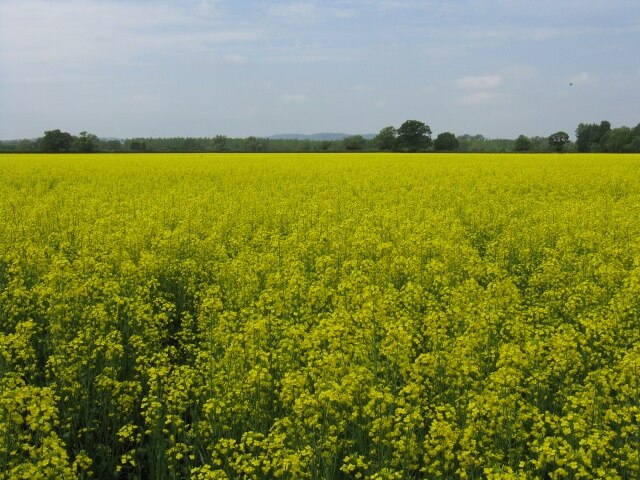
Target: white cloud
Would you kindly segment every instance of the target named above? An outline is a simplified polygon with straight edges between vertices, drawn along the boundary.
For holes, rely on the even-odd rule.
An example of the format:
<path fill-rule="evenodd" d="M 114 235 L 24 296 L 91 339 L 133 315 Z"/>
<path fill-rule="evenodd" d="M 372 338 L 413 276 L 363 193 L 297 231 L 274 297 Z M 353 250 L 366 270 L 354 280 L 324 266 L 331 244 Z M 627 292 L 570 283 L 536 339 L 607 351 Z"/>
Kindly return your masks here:
<path fill-rule="evenodd" d="M 311 52 L 305 51 L 298 53 L 277 53 L 262 58 L 268 62 L 283 63 L 316 64 L 316 65 L 324 63 L 343 63 L 352 60 L 352 55 L 342 52 L 327 51 L 326 53 L 320 50 Z"/>
<path fill-rule="evenodd" d="M 569 83 L 576 85 L 584 84 L 584 83 L 588 82 L 591 78 L 589 74 L 585 72 L 580 73 L 572 76 L 568 79 Z"/>
<path fill-rule="evenodd" d="M 285 93 L 281 96 L 281 100 L 285 103 L 294 104 L 304 103 L 309 101 L 309 99 L 306 95 L 298 93 Z"/>
<path fill-rule="evenodd" d="M 349 19 L 353 18 L 358 17 L 359 13 L 358 11 L 354 9 L 343 8 L 333 8 L 329 10 L 330 15 L 336 18 L 341 19 Z"/>
<path fill-rule="evenodd" d="M 314 4 L 306 2 L 293 2 L 291 3 L 270 6 L 268 9 L 268 13 L 274 16 L 287 17 L 287 18 L 308 17 L 314 17 L 317 13 L 317 8 Z"/>
<path fill-rule="evenodd" d="M 484 133 L 544 133 L 547 118 L 564 119 L 566 131 L 596 114 L 617 124 L 637 123 L 634 88 L 638 83 L 638 66 L 629 62 L 636 50 L 640 3 L 636 0 L 613 0 L 605 3 L 592 0 L 541 0 L 543 5 L 512 0 L 470 0 L 456 3 L 431 0 L 255 0 L 243 2 L 196 0 L 0 0 L 0 129 L 0 137 L 32 136 L 56 125 L 75 131 L 87 129 L 106 134 L 158 134 L 226 131 L 238 135 L 277 132 L 301 120 L 290 112 L 304 109 L 308 131 L 345 127 L 346 132 L 362 130 L 346 123 L 373 125 L 372 131 L 427 111 L 431 125 L 453 131 L 487 129 Z M 574 97 L 585 88 L 568 87 L 569 82 L 586 87 L 607 83 L 607 89 L 594 89 L 588 103 Z M 152 107 L 160 109 L 167 115 L 142 115 Z M 594 57 L 603 60 L 586 65 L 585 59 Z"/>
<path fill-rule="evenodd" d="M 456 102 L 458 105 L 465 106 L 475 106 L 487 104 L 501 96 L 502 95 L 492 92 L 480 91 L 458 98 Z"/>
<path fill-rule="evenodd" d="M 267 14 L 274 17 L 280 17 L 286 20 L 324 20 L 328 18 L 345 19 L 350 19 L 358 16 L 360 12 L 356 9 L 340 3 L 336 5 L 332 5 L 329 3 L 318 3 L 299 1 L 275 5 L 271 5 L 265 9 Z"/>
<path fill-rule="evenodd" d="M 461 88 L 469 90 L 473 90 L 492 89 L 497 87 L 502 84 L 502 77 L 499 75 L 489 75 L 485 76 L 470 76 L 459 78 L 455 83 Z"/>
<path fill-rule="evenodd" d="M 511 79 L 520 79 L 518 80 L 534 78 L 538 74 L 537 69 L 529 65 L 511 65 L 502 70 L 505 77 L 509 77 Z"/>
<path fill-rule="evenodd" d="M 248 61 L 246 57 L 242 55 L 236 54 L 228 54 L 223 57 L 223 61 L 226 63 L 236 65 L 243 65 L 247 63 Z"/>
<path fill-rule="evenodd" d="M 355 93 L 362 94 L 369 94 L 374 92 L 375 90 L 375 86 L 370 84 L 364 83 L 358 83 L 354 85 L 353 85 L 352 89 Z"/>
<path fill-rule="evenodd" d="M 437 8 L 438 5 L 433 2 L 429 2 L 421 0 L 418 1 L 414 0 L 382 0 L 380 1 L 370 2 L 382 9 L 393 10 L 401 9 L 403 10 L 426 9 L 432 9 Z"/>
<path fill-rule="evenodd" d="M 243 107 L 239 107 L 235 108 L 231 111 L 231 115 L 236 118 L 243 119 L 255 117 L 259 113 L 259 109 L 254 106 L 245 106 Z"/>
<path fill-rule="evenodd" d="M 39 0 L 22 0 L 11 4 L 0 4 L 0 60 L 10 63 L 49 64 L 58 62 L 78 60 L 78 66 L 83 63 L 81 59 L 99 59 L 103 62 L 115 59 L 122 62 L 141 55 L 190 51 L 201 52 L 222 44 L 248 42 L 264 37 L 264 31 L 253 28 L 228 26 L 214 2 L 189 2 L 180 5 L 166 2 L 158 3 L 148 3 L 87 0 L 61 0 L 54 2 L 46 2 Z"/>

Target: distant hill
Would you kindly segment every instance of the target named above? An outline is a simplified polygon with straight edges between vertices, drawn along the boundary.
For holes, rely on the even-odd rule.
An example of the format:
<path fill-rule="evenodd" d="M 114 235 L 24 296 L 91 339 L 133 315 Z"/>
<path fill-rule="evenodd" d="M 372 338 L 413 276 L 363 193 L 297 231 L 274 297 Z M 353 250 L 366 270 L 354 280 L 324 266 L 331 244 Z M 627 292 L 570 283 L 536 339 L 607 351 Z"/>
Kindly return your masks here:
<path fill-rule="evenodd" d="M 352 136 L 352 134 L 340 133 L 324 132 L 326 133 L 319 133 L 307 135 L 305 134 L 298 134 L 294 133 L 290 134 L 285 134 L 273 135 L 268 137 L 269 139 L 278 140 L 310 140 L 317 141 L 330 140 L 328 141 L 342 140 L 347 137 Z M 361 134 L 366 139 L 371 139 L 375 137 L 375 134 Z"/>

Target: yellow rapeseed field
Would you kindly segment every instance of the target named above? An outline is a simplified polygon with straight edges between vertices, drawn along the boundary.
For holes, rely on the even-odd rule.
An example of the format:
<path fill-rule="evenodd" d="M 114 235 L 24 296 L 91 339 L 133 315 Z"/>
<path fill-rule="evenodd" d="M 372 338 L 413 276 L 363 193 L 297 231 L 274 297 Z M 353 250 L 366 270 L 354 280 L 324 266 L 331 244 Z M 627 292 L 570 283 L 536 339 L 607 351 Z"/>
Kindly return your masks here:
<path fill-rule="evenodd" d="M 640 478 L 640 155 L 272 154 L 114 155 L 0 155 L 0 479 L 147 478 L 242 479 L 432 479 Z"/>

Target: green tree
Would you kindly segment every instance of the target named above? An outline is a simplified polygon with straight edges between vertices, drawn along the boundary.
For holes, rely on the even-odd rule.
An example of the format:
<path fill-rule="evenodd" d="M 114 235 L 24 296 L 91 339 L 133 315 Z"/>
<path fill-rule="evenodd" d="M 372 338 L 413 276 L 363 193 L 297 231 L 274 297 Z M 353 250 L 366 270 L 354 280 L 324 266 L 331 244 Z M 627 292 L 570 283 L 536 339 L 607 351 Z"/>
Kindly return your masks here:
<path fill-rule="evenodd" d="M 393 126 L 389 126 L 382 129 L 374 139 L 374 144 L 378 150 L 387 151 L 391 151 L 396 148 L 397 138 L 397 131 Z"/>
<path fill-rule="evenodd" d="M 147 147 L 146 141 L 138 140 L 132 140 L 129 144 L 129 149 L 132 151 L 144 151 L 148 148 Z"/>
<path fill-rule="evenodd" d="M 588 152 L 601 151 L 603 138 L 606 136 L 611 129 L 611 123 L 605 120 L 599 124 L 590 124 L 580 123 L 576 130 L 576 147 L 579 152 Z"/>
<path fill-rule="evenodd" d="M 602 121 L 598 127 L 599 139 L 602 139 L 611 129 L 611 124 L 610 122 L 605 120 L 606 121 Z"/>
<path fill-rule="evenodd" d="M 253 136 L 251 136 L 246 138 L 246 150 L 251 151 L 266 151 L 268 144 L 268 140 L 264 138 L 260 138 Z"/>
<path fill-rule="evenodd" d="M 364 138 L 360 135 L 353 135 L 355 136 L 350 136 L 343 139 L 343 146 L 345 150 L 355 151 L 358 150 L 363 150 L 365 146 L 366 142 Z"/>
<path fill-rule="evenodd" d="M 70 151 L 74 138 L 70 133 L 61 131 L 58 129 L 45 131 L 40 143 L 42 150 L 49 153 L 61 153 Z"/>
<path fill-rule="evenodd" d="M 228 139 L 229 138 L 224 135 L 216 135 L 212 142 L 212 149 L 215 151 L 224 151 L 228 150 Z"/>
<path fill-rule="evenodd" d="M 328 140 L 324 140 L 320 142 L 319 146 L 319 150 L 324 151 L 328 151 L 331 147 L 332 146 L 332 142 Z"/>
<path fill-rule="evenodd" d="M 613 129 L 607 132 L 601 140 L 602 151 L 613 152 L 619 153 L 632 151 L 632 143 L 634 139 L 633 131 L 628 127 L 624 126 L 622 127 Z"/>
<path fill-rule="evenodd" d="M 417 120 L 406 120 L 397 131 L 397 143 L 400 150 L 412 152 L 416 151 L 425 150 L 431 145 L 431 130 L 429 126 L 422 122 Z"/>
<path fill-rule="evenodd" d="M 121 151 L 123 147 L 122 141 L 114 139 L 110 140 L 102 140 L 100 141 L 97 149 L 110 152 L 114 152 Z"/>
<path fill-rule="evenodd" d="M 444 132 L 439 134 L 434 142 L 434 149 L 437 151 L 451 151 L 456 150 L 459 146 L 459 141 L 453 133 L 448 132 Z"/>
<path fill-rule="evenodd" d="M 640 152 L 640 123 L 631 129 L 632 135 L 633 135 L 632 142 L 630 146 L 630 151 L 635 152 Z"/>
<path fill-rule="evenodd" d="M 73 145 L 73 149 L 79 152 L 92 152 L 97 150 L 99 142 L 97 135 L 86 133 L 88 132 L 84 131 L 80 132 L 79 136 L 74 138 Z"/>
<path fill-rule="evenodd" d="M 38 148 L 37 142 L 29 139 L 22 139 L 17 143 L 16 148 L 15 146 L 16 151 L 25 152 L 32 152 L 38 150 L 37 146 Z"/>
<path fill-rule="evenodd" d="M 576 149 L 580 152 L 588 152 L 590 149 L 591 138 L 592 134 L 592 129 L 593 125 L 588 124 L 580 123 L 576 129 Z"/>
<path fill-rule="evenodd" d="M 514 151 L 519 152 L 526 152 L 531 150 L 532 148 L 532 143 L 530 139 L 524 135 L 520 135 L 515 141 L 514 146 Z"/>
<path fill-rule="evenodd" d="M 569 137 L 567 133 L 562 131 L 558 131 L 548 137 L 548 141 L 550 146 L 557 152 L 563 152 L 565 145 L 569 143 Z"/>
<path fill-rule="evenodd" d="M 179 148 L 184 151 L 200 151 L 204 149 L 199 139 L 190 137 L 182 139 L 181 140 Z"/>

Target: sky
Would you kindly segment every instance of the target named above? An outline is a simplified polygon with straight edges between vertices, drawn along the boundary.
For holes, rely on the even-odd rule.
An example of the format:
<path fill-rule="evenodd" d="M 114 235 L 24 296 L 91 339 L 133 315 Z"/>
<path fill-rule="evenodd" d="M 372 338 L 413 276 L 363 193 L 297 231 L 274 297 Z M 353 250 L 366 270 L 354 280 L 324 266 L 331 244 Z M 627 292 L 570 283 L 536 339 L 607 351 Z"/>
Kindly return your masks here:
<path fill-rule="evenodd" d="M 54 128 L 76 134 L 84 130 L 102 137 L 232 136 L 239 137 L 295 133 L 342 132 L 352 134 L 376 133 L 385 126 L 400 126 L 407 118 L 424 121 L 434 133 L 481 134 L 489 138 L 514 138 L 519 135 L 546 136 L 561 129 L 573 136 L 577 124 L 610 121 L 613 127 L 640 124 L 640 2 L 636 0 L 380 0 L 269 1 L 175 0 L 0 0 L 0 139 L 35 138 Z"/>

